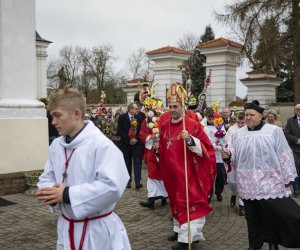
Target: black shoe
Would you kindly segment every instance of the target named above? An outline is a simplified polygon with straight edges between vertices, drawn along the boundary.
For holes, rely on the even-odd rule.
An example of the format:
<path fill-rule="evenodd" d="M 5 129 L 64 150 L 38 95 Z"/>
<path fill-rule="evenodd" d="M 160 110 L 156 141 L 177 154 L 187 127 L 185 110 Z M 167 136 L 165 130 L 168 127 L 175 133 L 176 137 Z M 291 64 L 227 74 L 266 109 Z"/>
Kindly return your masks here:
<path fill-rule="evenodd" d="M 178 233 L 176 232 L 175 231 L 172 235 L 168 236 L 167 240 L 170 241 L 174 241 L 178 239 Z"/>
<path fill-rule="evenodd" d="M 222 195 L 220 194 L 216 194 L 217 198 L 217 201 L 222 201 Z"/>
<path fill-rule="evenodd" d="M 232 195 L 230 201 L 230 206 L 233 207 L 236 205 L 236 196 Z"/>
<path fill-rule="evenodd" d="M 145 202 L 140 202 L 139 204 L 144 207 L 151 208 L 149 209 L 154 209 L 154 201 L 150 201 L 148 200 Z"/>
<path fill-rule="evenodd" d="M 239 216 L 245 216 L 245 211 L 244 206 L 241 206 L 240 204 L 239 209 Z"/>
<path fill-rule="evenodd" d="M 168 205 L 167 198 L 168 197 L 162 197 L 161 200 L 162 198 L 161 206 L 164 206 Z"/>
<path fill-rule="evenodd" d="M 279 250 L 278 244 L 276 243 L 269 243 L 269 250 Z"/>
<path fill-rule="evenodd" d="M 131 188 L 131 184 L 129 182 L 126 187 L 127 188 Z"/>
<path fill-rule="evenodd" d="M 177 242 L 177 243 L 170 248 L 173 250 L 187 250 L 188 248 L 188 243 Z"/>
<path fill-rule="evenodd" d="M 256 248 L 250 247 L 246 250 L 259 250 L 259 248 Z"/>
<path fill-rule="evenodd" d="M 144 185 L 141 184 L 136 184 L 136 189 L 138 190 Z"/>

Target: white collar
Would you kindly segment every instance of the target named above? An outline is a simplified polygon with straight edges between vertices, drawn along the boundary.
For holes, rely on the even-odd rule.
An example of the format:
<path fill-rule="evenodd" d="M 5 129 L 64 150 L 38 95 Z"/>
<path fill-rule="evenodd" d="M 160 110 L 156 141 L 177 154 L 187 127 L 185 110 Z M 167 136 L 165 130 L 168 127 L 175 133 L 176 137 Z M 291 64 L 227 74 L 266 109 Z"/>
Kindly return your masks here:
<path fill-rule="evenodd" d="M 171 122 L 172 123 L 174 123 L 175 124 L 180 122 L 183 118 L 182 117 L 176 120 L 175 121 L 172 117 Z"/>

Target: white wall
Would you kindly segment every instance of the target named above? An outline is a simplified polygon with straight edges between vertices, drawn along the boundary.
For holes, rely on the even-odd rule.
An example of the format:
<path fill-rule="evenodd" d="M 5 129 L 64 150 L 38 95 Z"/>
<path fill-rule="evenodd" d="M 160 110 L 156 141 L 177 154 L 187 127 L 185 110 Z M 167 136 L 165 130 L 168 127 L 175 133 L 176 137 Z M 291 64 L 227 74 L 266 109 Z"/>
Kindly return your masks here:
<path fill-rule="evenodd" d="M 35 22 L 35 0 L 28 0 L 24 1 L 14 0 L 0 0 L 0 143 L 1 147 L 0 154 L 0 173 L 8 173 L 25 171 L 43 168 L 47 158 L 48 146 L 48 124 L 46 116 L 46 112 L 43 104 L 37 100 L 38 96 L 37 85 L 36 62 L 36 45 Z"/>
<path fill-rule="evenodd" d="M 46 133 L 48 124 L 47 119 L 39 118 L 40 119 L 16 118 L 0 119 L 0 139 L 1 145 L 0 156 L 0 174 L 27 171 L 39 169 L 43 169 L 45 165 L 48 155 L 48 133 Z"/>
<path fill-rule="evenodd" d="M 154 75 L 154 83 L 158 83 L 155 87 L 155 93 L 157 97 L 158 98 L 162 100 L 164 104 L 165 107 L 166 105 L 166 90 L 172 83 L 177 82 L 182 82 L 182 73 L 180 69 L 179 70 L 178 65 L 182 65 L 183 61 L 188 59 L 189 55 L 179 55 L 171 53 L 166 53 L 168 54 L 162 54 L 158 55 L 148 56 L 150 60 L 154 61 L 154 69 L 153 67 Z"/>
<path fill-rule="evenodd" d="M 36 41 L 36 69 L 37 67 L 36 74 L 36 93 L 37 99 L 43 98 L 47 98 L 47 58 L 48 56 L 47 51 L 48 43 Z"/>
<path fill-rule="evenodd" d="M 29 0 L 23 1 L 15 0 L 1 0 L 0 3 L 0 54 L 0 99 L 36 99 L 36 78 L 35 55 L 36 51 L 35 44 L 35 0 Z"/>

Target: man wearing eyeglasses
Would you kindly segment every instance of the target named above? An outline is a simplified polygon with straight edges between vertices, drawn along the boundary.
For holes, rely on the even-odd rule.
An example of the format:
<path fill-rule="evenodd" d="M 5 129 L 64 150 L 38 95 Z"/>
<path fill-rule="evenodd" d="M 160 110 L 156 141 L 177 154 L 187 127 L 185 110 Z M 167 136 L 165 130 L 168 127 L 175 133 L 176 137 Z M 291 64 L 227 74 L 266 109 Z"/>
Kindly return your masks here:
<path fill-rule="evenodd" d="M 130 179 L 128 183 L 127 188 L 131 188 L 132 176 L 132 161 L 133 163 L 135 186 L 138 191 L 142 187 L 141 180 L 142 156 L 143 148 L 143 144 L 139 138 L 140 128 L 141 130 L 142 118 L 137 114 L 138 108 L 137 103 L 132 103 L 128 105 L 127 112 L 119 116 L 118 125 L 118 133 L 121 137 L 120 144 L 120 149 L 122 150 Z M 136 126 L 132 126 L 133 121 L 137 122 Z"/>

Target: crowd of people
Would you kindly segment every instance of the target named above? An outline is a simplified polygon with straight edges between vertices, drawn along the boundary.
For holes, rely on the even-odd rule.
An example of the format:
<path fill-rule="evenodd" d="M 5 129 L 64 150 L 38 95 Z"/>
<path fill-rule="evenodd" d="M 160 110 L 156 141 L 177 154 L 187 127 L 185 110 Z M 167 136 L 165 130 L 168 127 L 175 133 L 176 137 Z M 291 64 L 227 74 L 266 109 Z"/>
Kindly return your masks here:
<path fill-rule="evenodd" d="M 295 116 L 289 119 L 283 128 L 280 122 L 279 115 L 273 110 L 264 111 L 257 100 L 247 104 L 239 110 L 231 110 L 227 107 L 221 108 L 219 102 L 214 102 L 201 113 L 194 104 L 184 101 L 189 99 L 183 87 L 176 83 L 171 85 L 167 93 L 168 107 L 163 107 L 162 101 L 156 98 L 150 84 L 145 81 L 140 96 L 143 106 L 133 103 L 129 104 L 126 112 L 120 108 L 114 113 L 102 103 L 89 114 L 86 113 L 84 99 L 78 91 L 68 87 L 50 96 L 48 108 L 52 117 L 51 123 L 57 130 L 60 137 L 50 142 L 49 159 L 39 183 L 38 199 L 54 211 L 57 204 L 62 212 L 58 225 L 58 249 L 95 249 L 99 246 L 103 249 L 131 249 L 125 228 L 113 209 L 126 188 L 134 188 L 138 191 L 143 187 L 141 173 L 143 159 L 148 169 L 147 189 L 148 197 L 138 203 L 146 209 L 154 209 L 156 205 L 170 206 L 174 226 L 173 231 L 166 240 L 175 241 L 172 250 L 186 250 L 191 245 L 205 239 L 202 231 L 205 224 L 205 218 L 212 210 L 209 204 L 215 195 L 217 202 L 222 202 L 224 187 L 227 183 L 232 195 L 228 205 L 235 207 L 238 199 L 240 216 L 245 216 L 248 229 L 249 250 L 258 250 L 266 242 L 271 250 L 279 249 L 279 245 L 292 248 L 300 247 L 300 208 L 290 195 L 300 195 L 300 104 L 294 105 Z"/>

